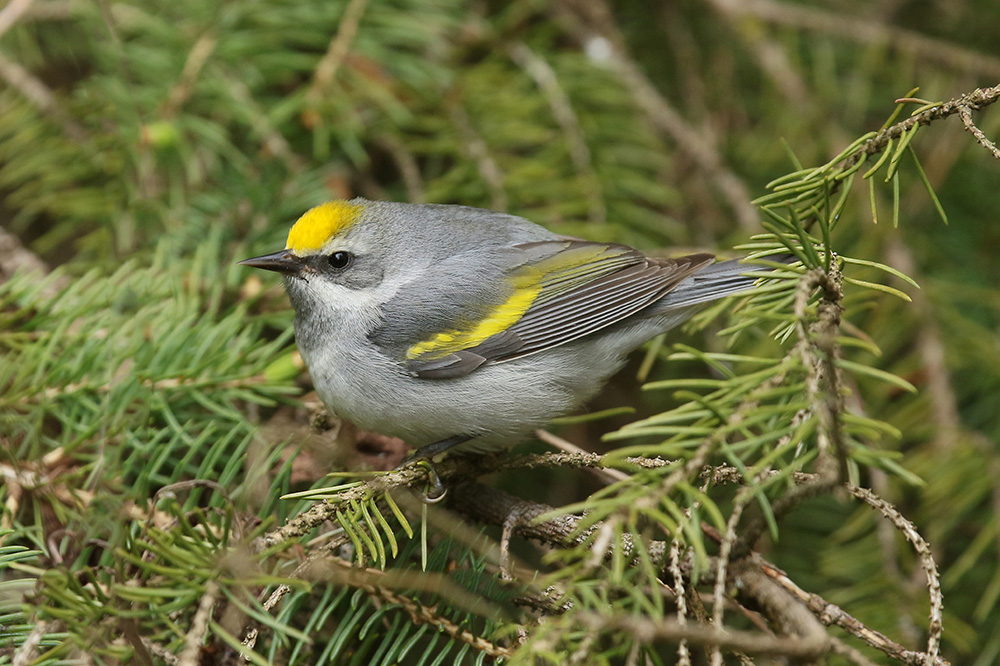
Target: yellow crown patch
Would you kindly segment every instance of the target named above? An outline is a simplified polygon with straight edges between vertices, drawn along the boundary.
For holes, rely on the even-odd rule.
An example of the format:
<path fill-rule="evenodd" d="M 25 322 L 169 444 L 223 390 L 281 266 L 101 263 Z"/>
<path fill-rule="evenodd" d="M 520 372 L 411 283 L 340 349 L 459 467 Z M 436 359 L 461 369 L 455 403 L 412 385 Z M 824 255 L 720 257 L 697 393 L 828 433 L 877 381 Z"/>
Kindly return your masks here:
<path fill-rule="evenodd" d="M 352 225 L 360 215 L 363 206 L 345 201 L 337 200 L 322 204 L 307 211 L 294 224 L 287 237 L 286 248 L 298 255 L 313 253 L 321 249 L 331 237 Z"/>

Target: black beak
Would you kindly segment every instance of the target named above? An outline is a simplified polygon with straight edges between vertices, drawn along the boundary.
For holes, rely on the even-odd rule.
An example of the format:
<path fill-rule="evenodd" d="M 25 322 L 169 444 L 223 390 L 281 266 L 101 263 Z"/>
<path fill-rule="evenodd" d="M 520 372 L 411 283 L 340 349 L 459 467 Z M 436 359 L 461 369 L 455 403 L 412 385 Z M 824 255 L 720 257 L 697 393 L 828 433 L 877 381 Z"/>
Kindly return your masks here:
<path fill-rule="evenodd" d="M 303 260 L 288 250 L 283 250 L 275 253 L 247 259 L 238 262 L 238 264 L 277 272 L 289 275 L 297 275 L 304 266 Z"/>

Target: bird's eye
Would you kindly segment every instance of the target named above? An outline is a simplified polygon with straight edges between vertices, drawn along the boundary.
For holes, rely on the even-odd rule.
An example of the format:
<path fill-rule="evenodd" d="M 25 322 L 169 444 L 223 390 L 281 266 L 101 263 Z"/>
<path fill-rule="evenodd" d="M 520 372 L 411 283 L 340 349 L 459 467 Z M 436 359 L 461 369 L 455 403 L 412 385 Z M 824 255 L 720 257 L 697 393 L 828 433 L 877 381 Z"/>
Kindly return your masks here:
<path fill-rule="evenodd" d="M 353 256 L 351 253 L 344 251 L 336 251 L 329 255 L 327 259 L 330 266 L 335 269 L 343 269 L 348 267 L 353 261 Z"/>

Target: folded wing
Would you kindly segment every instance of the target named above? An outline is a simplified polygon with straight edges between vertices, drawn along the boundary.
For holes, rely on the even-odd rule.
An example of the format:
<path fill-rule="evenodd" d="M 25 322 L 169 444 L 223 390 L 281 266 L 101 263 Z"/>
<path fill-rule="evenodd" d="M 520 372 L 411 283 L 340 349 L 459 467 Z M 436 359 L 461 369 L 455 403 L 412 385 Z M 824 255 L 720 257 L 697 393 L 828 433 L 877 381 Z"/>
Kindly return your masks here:
<path fill-rule="evenodd" d="M 509 298 L 484 316 L 481 321 L 467 322 L 464 327 L 442 331 L 416 343 L 407 350 L 406 368 L 417 377 L 436 379 L 462 376 L 487 363 L 500 363 L 562 345 L 610 326 L 648 307 L 696 272 L 713 262 L 712 254 L 696 254 L 674 259 L 649 258 L 634 249 L 619 245 L 563 240 L 524 243 L 515 248 L 523 260 L 506 277 L 515 289 Z M 499 330 L 492 329 L 500 322 Z"/>

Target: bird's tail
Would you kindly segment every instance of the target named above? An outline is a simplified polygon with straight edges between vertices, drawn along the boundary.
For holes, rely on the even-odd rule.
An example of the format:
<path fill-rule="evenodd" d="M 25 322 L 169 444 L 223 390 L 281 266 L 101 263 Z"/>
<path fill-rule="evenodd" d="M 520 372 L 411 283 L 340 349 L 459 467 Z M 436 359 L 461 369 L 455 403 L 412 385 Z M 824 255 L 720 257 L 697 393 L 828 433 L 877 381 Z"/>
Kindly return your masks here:
<path fill-rule="evenodd" d="M 751 290 L 762 272 L 769 269 L 735 260 L 728 260 L 708 266 L 682 282 L 662 298 L 655 306 L 654 312 L 666 312 L 710 302 L 728 296 Z M 771 255 L 763 259 L 784 263 L 792 263 L 796 258 L 793 254 Z M 757 273 L 757 277 L 746 274 Z"/>

